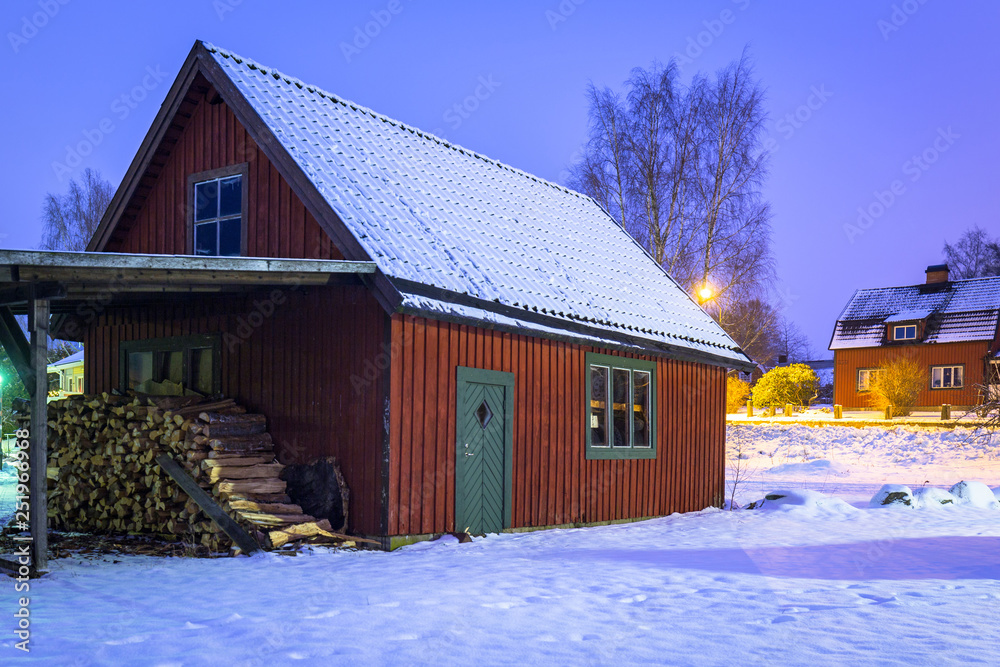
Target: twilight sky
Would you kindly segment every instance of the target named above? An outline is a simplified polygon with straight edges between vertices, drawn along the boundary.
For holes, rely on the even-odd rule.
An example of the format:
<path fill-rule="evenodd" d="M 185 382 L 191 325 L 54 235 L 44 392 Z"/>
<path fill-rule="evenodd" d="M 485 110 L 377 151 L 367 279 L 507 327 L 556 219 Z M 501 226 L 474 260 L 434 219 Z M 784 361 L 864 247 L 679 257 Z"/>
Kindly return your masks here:
<path fill-rule="evenodd" d="M 126 170 L 194 40 L 201 38 L 536 175 L 561 183 L 587 134 L 586 83 L 619 87 L 631 68 L 679 57 L 685 79 L 696 71 L 713 72 L 738 56 L 749 42 L 768 96 L 773 159 L 765 194 L 773 206 L 773 245 L 780 279 L 779 296 L 787 315 L 808 334 L 817 357 L 833 356 L 826 349 L 834 321 L 855 288 L 922 283 L 924 267 L 942 260 L 941 246 L 974 223 L 1000 235 L 996 156 L 999 144 L 1000 3 L 990 0 L 823 0 L 801 3 L 748 0 L 659 1 L 555 0 L 532 2 L 418 2 L 403 0 L 268 3 L 261 0 L 177 0 L 161 3 L 6 0 L 0 7 L 0 61 L 7 85 L 0 112 L 4 133 L 0 174 L 5 185 L 0 218 L 0 248 L 34 248 L 39 244 L 41 205 L 46 192 L 59 192 L 86 167 L 94 167 L 116 185 Z"/>

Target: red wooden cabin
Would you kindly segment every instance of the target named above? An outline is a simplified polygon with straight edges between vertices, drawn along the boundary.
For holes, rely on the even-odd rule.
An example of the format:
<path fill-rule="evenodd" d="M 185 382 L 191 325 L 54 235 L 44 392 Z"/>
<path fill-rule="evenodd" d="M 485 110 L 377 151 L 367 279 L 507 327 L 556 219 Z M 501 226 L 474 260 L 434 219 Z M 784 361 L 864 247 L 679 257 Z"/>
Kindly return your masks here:
<path fill-rule="evenodd" d="M 186 361 L 177 379 L 206 392 L 221 392 L 266 415 L 283 462 L 337 456 L 352 494 L 350 530 L 397 544 L 400 537 L 469 529 L 473 532 L 630 519 L 696 510 L 721 503 L 724 485 L 725 369 L 753 367 L 741 350 L 593 200 L 430 135 L 226 51 L 198 42 L 186 61 L 89 248 L 93 252 L 348 260 L 373 263 L 373 272 L 332 284 L 128 301 L 111 298 L 90 317 L 69 316 L 59 326 L 85 340 L 88 392 L 132 386 L 150 375 L 140 355 L 181 348 Z"/>
<path fill-rule="evenodd" d="M 871 377 L 886 363 L 898 358 L 913 360 L 927 370 L 927 385 L 918 396 L 917 407 L 938 407 L 944 404 L 966 407 L 975 406 L 983 400 L 984 386 L 995 392 L 998 377 L 996 356 L 1000 346 L 1000 277 L 950 281 L 947 264 L 927 267 L 925 283 L 909 286 L 857 290 L 837 322 L 830 346 L 835 358 L 834 402 L 849 408 L 870 407 L 868 388 Z"/>

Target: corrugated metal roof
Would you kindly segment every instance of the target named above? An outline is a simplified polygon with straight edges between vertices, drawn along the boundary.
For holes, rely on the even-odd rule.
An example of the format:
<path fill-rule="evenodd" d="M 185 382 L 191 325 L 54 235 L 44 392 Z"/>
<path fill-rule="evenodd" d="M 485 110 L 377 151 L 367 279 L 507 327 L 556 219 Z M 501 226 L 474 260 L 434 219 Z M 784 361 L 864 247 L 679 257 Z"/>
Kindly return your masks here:
<path fill-rule="evenodd" d="M 742 365 L 749 361 L 734 342 L 601 207 L 590 198 L 465 149 L 211 45 L 206 45 L 212 56 L 385 275 L 515 308 L 535 312 L 661 344 L 699 351 Z M 404 305 L 433 314 L 466 311 L 444 297 L 434 299 L 403 292 Z M 533 322 L 521 322 L 527 329 L 547 329 Z"/>
<path fill-rule="evenodd" d="M 923 343 L 946 343 L 979 340 L 992 340 L 996 332 L 1000 315 L 1000 277 L 984 278 L 908 286 L 858 290 L 851 299 L 836 325 L 830 349 L 841 349 L 879 346 L 884 342 L 885 323 L 912 320 L 926 320 L 927 326 Z"/>

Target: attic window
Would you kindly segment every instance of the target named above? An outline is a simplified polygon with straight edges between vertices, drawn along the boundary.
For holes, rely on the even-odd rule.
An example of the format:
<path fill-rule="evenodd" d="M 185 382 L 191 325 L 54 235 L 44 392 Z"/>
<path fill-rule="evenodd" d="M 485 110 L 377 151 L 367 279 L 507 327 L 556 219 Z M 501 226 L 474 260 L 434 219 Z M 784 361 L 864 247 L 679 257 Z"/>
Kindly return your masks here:
<path fill-rule="evenodd" d="M 902 340 L 916 340 L 917 336 L 917 327 L 913 324 L 908 325 L 893 326 L 893 340 L 897 341 Z"/>
<path fill-rule="evenodd" d="M 190 193 L 189 219 L 191 220 L 189 250 L 191 254 L 203 256 L 245 256 L 245 227 L 242 215 L 246 207 L 246 164 L 192 175 L 189 179 Z"/>

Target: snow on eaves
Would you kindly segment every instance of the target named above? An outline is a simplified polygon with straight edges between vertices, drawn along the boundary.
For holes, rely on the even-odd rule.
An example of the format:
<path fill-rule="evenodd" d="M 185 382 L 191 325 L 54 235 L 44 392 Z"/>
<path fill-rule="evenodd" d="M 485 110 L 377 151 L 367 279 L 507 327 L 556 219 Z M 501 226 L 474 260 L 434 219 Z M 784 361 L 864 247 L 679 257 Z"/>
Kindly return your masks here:
<path fill-rule="evenodd" d="M 628 335 L 644 340 L 702 352 L 743 366 L 748 360 L 731 338 L 590 198 L 472 152 L 231 53 L 206 44 L 212 56 L 385 275 L 494 303 Z M 439 299 L 412 300 L 432 316 L 447 304 Z M 463 309 L 450 303 L 453 314 Z"/>

